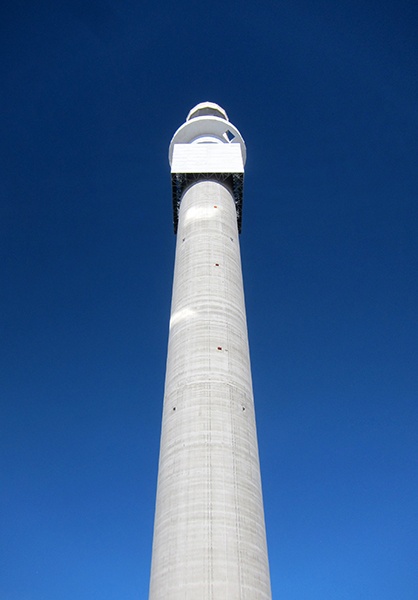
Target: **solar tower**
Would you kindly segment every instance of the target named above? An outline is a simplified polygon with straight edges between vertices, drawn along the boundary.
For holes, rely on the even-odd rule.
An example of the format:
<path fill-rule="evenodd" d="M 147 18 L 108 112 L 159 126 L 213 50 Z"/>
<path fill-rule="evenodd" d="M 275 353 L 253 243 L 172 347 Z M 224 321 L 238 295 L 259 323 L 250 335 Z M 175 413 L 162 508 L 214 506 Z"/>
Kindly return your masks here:
<path fill-rule="evenodd" d="M 243 182 L 246 151 L 244 140 L 221 106 L 205 101 L 191 110 L 186 121 L 174 134 L 169 150 L 172 178 L 174 228 L 177 238 L 164 399 L 149 600 L 269 600 L 271 596 L 249 351 L 239 241 L 241 227 Z"/>

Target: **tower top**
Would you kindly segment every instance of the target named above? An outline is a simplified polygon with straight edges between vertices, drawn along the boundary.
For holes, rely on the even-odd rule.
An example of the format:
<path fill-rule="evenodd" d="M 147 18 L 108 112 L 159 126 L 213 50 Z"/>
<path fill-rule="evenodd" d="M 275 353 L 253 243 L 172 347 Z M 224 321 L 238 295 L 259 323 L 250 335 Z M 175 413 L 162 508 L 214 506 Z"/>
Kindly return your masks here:
<path fill-rule="evenodd" d="M 169 162 L 172 167 L 173 153 L 173 149 L 176 144 L 224 144 L 239 145 L 243 165 L 245 165 L 246 157 L 246 148 L 245 143 L 239 131 L 229 120 L 226 112 L 222 107 L 215 103 L 207 101 L 198 104 L 190 110 L 185 123 L 178 128 L 171 141 L 169 151 Z"/>
<path fill-rule="evenodd" d="M 245 143 L 238 129 L 230 122 L 224 109 L 215 103 L 207 101 L 198 104 L 190 110 L 186 120 L 176 131 L 171 141 L 169 149 L 169 160 L 171 168 L 173 203 L 173 215 L 174 231 L 177 232 L 178 216 L 183 193 L 190 185 L 202 179 L 206 180 L 210 179 L 219 181 L 229 188 L 233 195 L 237 211 L 238 231 L 241 232 L 244 167 L 246 159 L 246 148 Z"/>
<path fill-rule="evenodd" d="M 226 111 L 221 107 L 217 104 L 212 102 L 207 101 L 198 104 L 190 110 L 186 120 L 188 121 L 194 118 L 202 116 L 214 116 L 219 117 L 225 120 L 229 121 Z"/>

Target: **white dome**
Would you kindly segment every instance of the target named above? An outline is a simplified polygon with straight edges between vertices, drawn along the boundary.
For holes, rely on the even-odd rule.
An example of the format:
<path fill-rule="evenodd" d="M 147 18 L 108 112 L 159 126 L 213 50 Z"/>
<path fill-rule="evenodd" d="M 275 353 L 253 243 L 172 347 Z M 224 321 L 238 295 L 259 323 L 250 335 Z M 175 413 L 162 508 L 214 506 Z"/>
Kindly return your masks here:
<path fill-rule="evenodd" d="M 214 116 L 219 117 L 228 121 L 228 116 L 224 109 L 217 104 L 212 102 L 207 101 L 198 104 L 190 110 L 186 120 L 188 121 L 191 119 L 202 116 Z"/>

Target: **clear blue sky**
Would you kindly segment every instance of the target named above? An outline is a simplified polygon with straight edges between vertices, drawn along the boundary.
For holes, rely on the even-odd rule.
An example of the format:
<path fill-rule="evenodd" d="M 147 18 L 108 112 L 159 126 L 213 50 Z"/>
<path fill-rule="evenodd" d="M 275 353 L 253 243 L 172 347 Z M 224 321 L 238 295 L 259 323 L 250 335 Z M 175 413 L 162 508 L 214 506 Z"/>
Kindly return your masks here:
<path fill-rule="evenodd" d="M 418 5 L 413 0 L 297 0 L 244 2 L 142 2 L 138 0 L 13 0 L 0 7 L 0 212 L 1 277 L 0 476 L 0 600 L 146 600 L 147 596 L 174 249 L 167 149 L 172 135 L 192 106 L 205 99 L 221 103 L 244 136 L 248 150 L 241 242 L 274 600 L 415 600 L 418 596 L 418 368 L 418 41 Z"/>

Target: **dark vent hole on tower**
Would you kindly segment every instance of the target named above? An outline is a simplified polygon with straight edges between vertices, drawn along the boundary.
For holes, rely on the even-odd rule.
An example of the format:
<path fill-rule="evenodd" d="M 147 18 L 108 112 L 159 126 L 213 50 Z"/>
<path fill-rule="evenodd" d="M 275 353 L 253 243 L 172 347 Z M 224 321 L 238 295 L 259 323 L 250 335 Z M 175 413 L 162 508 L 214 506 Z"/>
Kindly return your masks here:
<path fill-rule="evenodd" d="M 218 206 L 216 205 L 214 205 L 214 208 L 218 208 Z"/>
<path fill-rule="evenodd" d="M 217 349 L 219 351 L 223 350 L 222 349 L 222 347 L 218 346 Z"/>
<path fill-rule="evenodd" d="M 247 410 L 246 409 L 243 405 L 242 410 L 243 411 Z"/>
<path fill-rule="evenodd" d="M 218 267 L 219 267 L 219 263 L 215 263 L 215 266 Z"/>
<path fill-rule="evenodd" d="M 176 407 L 173 407 L 172 410 L 175 411 L 176 411 Z"/>

